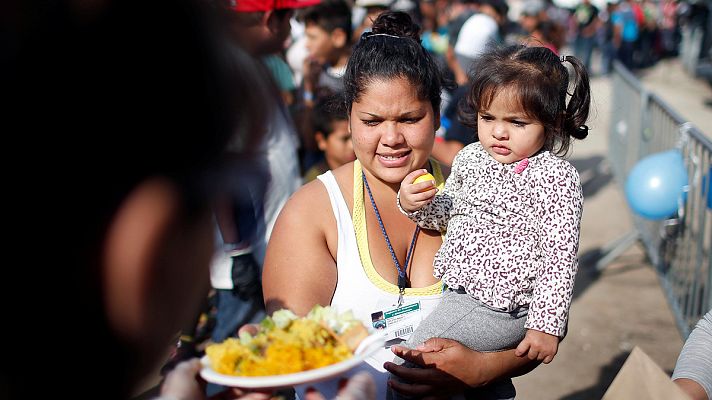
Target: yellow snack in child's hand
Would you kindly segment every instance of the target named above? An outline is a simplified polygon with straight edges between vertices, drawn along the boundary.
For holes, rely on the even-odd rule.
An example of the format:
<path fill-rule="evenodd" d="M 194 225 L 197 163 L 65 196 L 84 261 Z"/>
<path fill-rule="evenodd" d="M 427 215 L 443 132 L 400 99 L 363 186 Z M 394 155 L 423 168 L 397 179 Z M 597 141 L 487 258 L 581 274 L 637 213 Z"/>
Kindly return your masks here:
<path fill-rule="evenodd" d="M 418 176 L 413 182 L 413 184 L 416 184 L 422 182 L 431 181 L 435 181 L 435 179 L 433 175 L 429 173 L 425 173 L 425 174 Z"/>

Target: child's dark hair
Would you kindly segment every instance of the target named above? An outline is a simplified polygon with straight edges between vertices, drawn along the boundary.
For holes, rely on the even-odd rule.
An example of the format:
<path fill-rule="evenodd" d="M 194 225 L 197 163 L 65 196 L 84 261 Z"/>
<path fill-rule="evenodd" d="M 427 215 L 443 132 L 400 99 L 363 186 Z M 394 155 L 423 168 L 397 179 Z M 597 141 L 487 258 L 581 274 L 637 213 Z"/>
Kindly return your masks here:
<path fill-rule="evenodd" d="M 363 34 L 354 49 L 343 78 L 344 84 L 346 108 L 349 113 L 353 102 L 358 101 L 367 85 L 378 79 L 387 79 L 404 78 L 417 88 L 417 92 L 420 99 L 429 100 L 435 113 L 439 112 L 441 100 L 441 89 L 443 85 L 441 74 L 434 60 L 421 44 L 419 35 L 420 27 L 412 21 L 409 15 L 403 12 L 388 11 L 383 13 L 375 20 L 371 31 Z"/>
<path fill-rule="evenodd" d="M 305 24 L 314 24 L 326 31 L 330 33 L 337 29 L 342 29 L 346 35 L 346 43 L 350 43 L 353 29 L 352 24 L 352 17 L 351 10 L 348 4 L 345 0 L 325 0 L 319 4 L 304 10 L 302 17 Z"/>
<path fill-rule="evenodd" d="M 565 155 L 569 150 L 571 137 L 583 140 L 588 134 L 588 128 L 585 124 L 588 118 L 591 97 L 588 75 L 584 66 L 578 59 L 572 56 L 559 57 L 548 48 L 514 45 L 494 48 L 480 56 L 474 69 L 471 89 L 466 98 L 466 107 L 462 108 L 460 115 L 463 123 L 477 130 L 478 111 L 487 110 L 495 96 L 503 90 L 513 89 L 520 96 L 516 100 L 529 117 L 536 119 L 544 126 L 546 138 L 544 148 L 558 155 Z M 568 62 L 573 66 L 574 80 L 571 93 L 568 93 L 569 83 L 569 73 L 564 62 Z M 571 96 L 570 100 L 566 103 L 567 94 Z"/>
<path fill-rule="evenodd" d="M 348 116 L 343 98 L 343 94 L 339 93 L 337 94 L 318 98 L 315 104 L 313 113 L 312 114 L 314 132 L 321 132 L 325 139 L 327 138 L 333 130 L 333 123 L 337 121 L 344 121 L 348 120 Z"/>

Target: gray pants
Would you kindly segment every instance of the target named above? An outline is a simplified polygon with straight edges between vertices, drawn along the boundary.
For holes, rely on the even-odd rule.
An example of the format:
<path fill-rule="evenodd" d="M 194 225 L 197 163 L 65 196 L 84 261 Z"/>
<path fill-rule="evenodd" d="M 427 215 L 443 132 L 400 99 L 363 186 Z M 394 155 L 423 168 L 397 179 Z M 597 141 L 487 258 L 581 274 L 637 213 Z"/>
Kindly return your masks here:
<path fill-rule="evenodd" d="M 505 350 L 515 348 L 524 338 L 526 331 L 524 327 L 528 310 L 524 307 L 509 313 L 493 310 L 461 290 L 447 290 L 439 304 L 419 326 L 407 341 L 402 344 L 406 347 L 415 348 L 430 338 L 437 337 L 455 340 L 472 349 L 483 352 L 489 352 Z M 510 378 L 506 379 L 481 388 L 474 389 L 465 393 L 466 398 L 496 400 L 512 399 L 517 395 Z M 396 356 L 394 363 L 416 368 L 420 367 Z M 389 390 L 389 397 L 402 398 L 399 394 Z M 393 375 L 391 379 L 399 379 Z"/>

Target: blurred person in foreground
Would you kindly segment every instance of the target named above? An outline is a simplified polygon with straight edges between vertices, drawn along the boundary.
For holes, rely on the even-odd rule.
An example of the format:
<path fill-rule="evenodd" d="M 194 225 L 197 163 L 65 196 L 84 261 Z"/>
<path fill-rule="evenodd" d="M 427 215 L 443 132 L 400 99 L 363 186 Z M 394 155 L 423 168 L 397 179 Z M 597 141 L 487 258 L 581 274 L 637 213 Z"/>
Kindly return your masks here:
<path fill-rule="evenodd" d="M 157 368 L 175 332 L 197 311 L 207 283 L 213 233 L 211 206 L 219 183 L 215 179 L 224 149 L 240 122 L 240 154 L 250 153 L 258 138 L 249 122 L 260 118 L 259 100 L 250 95 L 249 83 L 256 75 L 243 58 L 225 48 L 225 43 L 212 28 L 217 24 L 197 0 L 145 1 L 128 0 L 96 2 L 5 2 L 2 11 L 2 87 L 8 115 L 3 121 L 15 127 L 9 147 L 33 150 L 34 166 L 8 180 L 8 189 L 18 194 L 11 206 L 17 218 L 10 220 L 10 227 L 22 240 L 12 245 L 15 255 L 33 254 L 41 240 L 45 261 L 12 270 L 3 281 L 6 286 L 28 281 L 46 300 L 37 312 L 20 314 L 16 321 L 23 329 L 21 345 L 9 347 L 0 377 L 0 398 L 59 396 L 126 399 L 135 394 L 141 381 Z M 197 376 L 198 363 L 181 364 L 163 385 L 166 399 L 202 399 Z M 17 304 L 4 297 L 3 305 Z"/>

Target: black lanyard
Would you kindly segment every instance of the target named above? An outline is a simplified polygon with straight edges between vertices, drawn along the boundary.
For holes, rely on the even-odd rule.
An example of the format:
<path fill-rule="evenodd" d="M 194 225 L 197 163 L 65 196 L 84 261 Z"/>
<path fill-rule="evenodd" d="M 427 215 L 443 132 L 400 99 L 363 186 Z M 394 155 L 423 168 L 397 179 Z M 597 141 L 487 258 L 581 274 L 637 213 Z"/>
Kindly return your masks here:
<path fill-rule="evenodd" d="M 411 256 L 415 246 L 416 240 L 420 231 L 420 227 L 416 224 L 416 226 L 410 246 L 407 253 L 406 258 L 402 267 L 401 266 L 396 256 L 383 223 L 371 191 L 366 178 L 365 173 L 362 172 L 362 178 L 368 194 L 382 233 L 392 257 L 392 259 L 398 271 L 398 286 L 400 295 L 399 297 L 398 306 L 400 307 L 402 304 L 406 286 L 407 278 L 407 274 L 406 269 L 411 261 Z"/>

